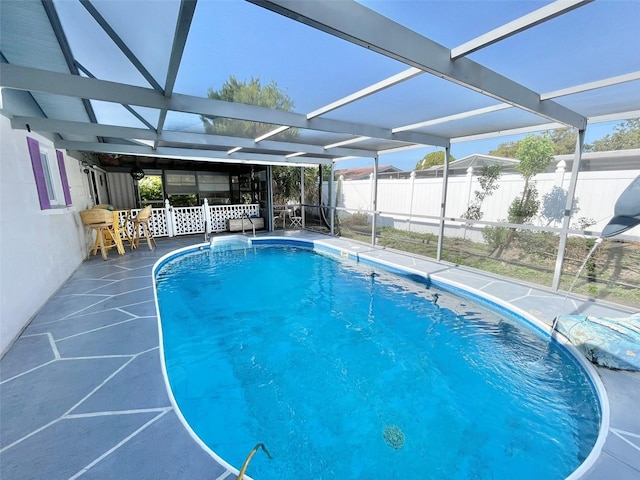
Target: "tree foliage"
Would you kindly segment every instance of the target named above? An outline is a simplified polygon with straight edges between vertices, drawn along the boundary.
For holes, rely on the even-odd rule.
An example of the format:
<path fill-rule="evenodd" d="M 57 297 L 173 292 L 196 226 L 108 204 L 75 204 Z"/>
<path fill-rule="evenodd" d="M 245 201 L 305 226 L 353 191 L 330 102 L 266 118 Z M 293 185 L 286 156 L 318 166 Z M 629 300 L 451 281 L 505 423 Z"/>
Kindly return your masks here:
<path fill-rule="evenodd" d="M 492 195 L 499 187 L 498 183 L 501 171 L 501 165 L 497 164 L 496 165 L 486 166 L 483 167 L 481 175 L 478 179 L 481 189 L 474 192 L 474 198 L 468 207 L 465 213 L 460 217 L 472 220 L 481 220 L 483 216 L 481 209 L 482 204 L 485 198 Z"/>
<path fill-rule="evenodd" d="M 605 151 L 620 150 L 640 148 L 640 118 L 627 120 L 623 123 L 619 124 L 614 127 L 614 133 L 607 135 L 601 139 L 595 141 L 584 150 L 591 151 Z"/>
<path fill-rule="evenodd" d="M 508 213 L 509 222 L 523 224 L 528 222 L 535 217 L 539 209 L 540 203 L 538 199 L 538 190 L 532 182 L 523 192 L 521 195 L 515 198 L 509 208 Z"/>
<path fill-rule="evenodd" d="M 548 132 L 547 135 L 554 147 L 553 155 L 573 154 L 575 151 L 577 140 L 577 130 L 570 128 L 563 128 L 561 129 L 555 129 Z"/>
<path fill-rule="evenodd" d="M 518 147 L 519 141 L 512 141 L 510 142 L 504 142 L 498 145 L 498 147 L 488 152 L 488 155 L 501 157 L 508 158 L 515 158 Z"/>
<path fill-rule="evenodd" d="M 249 81 L 239 81 L 232 74 L 227 81 L 223 84 L 220 90 L 216 91 L 210 88 L 207 94 L 210 99 L 253 105 L 268 108 L 287 111 L 291 111 L 295 105 L 286 92 L 280 89 L 274 80 L 264 86 L 258 78 L 253 78 Z M 212 134 L 225 135 L 250 138 L 255 138 L 273 130 L 278 125 L 220 117 L 200 115 L 206 132 Z M 293 138 L 297 136 L 298 132 L 296 128 L 291 128 L 279 135 L 288 138 Z"/>
<path fill-rule="evenodd" d="M 516 153 L 516 158 L 520 161 L 515 167 L 521 174 L 525 178 L 525 182 L 537 174 L 543 172 L 549 165 L 553 157 L 554 148 L 553 144 L 549 138 L 542 136 L 528 135 L 526 138 L 520 141 Z"/>
<path fill-rule="evenodd" d="M 138 186 L 141 202 L 145 205 L 152 201 L 163 200 L 163 190 L 161 177 L 156 175 L 144 176 L 139 182 L 138 180 Z"/>
<path fill-rule="evenodd" d="M 301 201 L 300 196 L 300 182 L 301 180 L 300 167 L 288 166 L 274 166 L 272 172 L 274 203 L 277 205 L 283 205 L 289 202 L 298 203 Z M 305 167 L 304 172 L 305 198 L 303 203 L 317 203 L 317 199 L 319 190 L 318 167 Z"/>
<path fill-rule="evenodd" d="M 440 165 L 444 165 L 444 160 L 445 152 L 440 150 L 426 154 L 422 159 L 418 161 L 416 165 L 415 170 L 425 170 L 433 166 Z M 449 163 L 455 160 L 454 156 L 449 155 Z"/>
<path fill-rule="evenodd" d="M 595 152 L 620 150 L 640 148 L 640 118 L 626 120 L 614 127 L 614 132 L 590 144 L 584 144 L 584 152 Z M 546 133 L 546 137 L 553 143 L 554 149 L 553 155 L 567 154 L 571 154 L 575 152 L 577 140 L 577 131 L 574 129 L 564 128 L 562 129 L 555 129 Z M 509 158 L 517 158 L 517 151 L 522 140 L 517 141 L 507 142 L 501 143 L 496 149 L 489 151 L 489 155 L 499 156 Z"/>
<path fill-rule="evenodd" d="M 554 146 L 550 139 L 544 136 L 529 135 L 519 142 L 516 157 L 520 162 L 515 166 L 525 180 L 524 186 L 522 194 L 514 199 L 509 209 L 508 217 L 511 223 L 524 223 L 530 220 L 536 215 L 539 208 L 539 202 L 537 198 L 538 192 L 531 180 L 536 175 L 544 171 L 549 165 L 553 157 Z"/>

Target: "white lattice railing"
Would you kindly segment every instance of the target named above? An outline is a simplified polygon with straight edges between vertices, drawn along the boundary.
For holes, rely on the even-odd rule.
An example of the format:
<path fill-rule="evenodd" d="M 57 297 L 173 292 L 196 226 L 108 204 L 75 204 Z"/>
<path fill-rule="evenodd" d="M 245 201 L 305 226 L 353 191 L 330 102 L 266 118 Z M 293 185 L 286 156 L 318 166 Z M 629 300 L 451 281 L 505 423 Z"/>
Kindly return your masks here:
<path fill-rule="evenodd" d="M 161 208 L 157 209 L 152 209 L 152 213 L 148 225 L 153 237 L 164 237 L 169 236 L 168 227 L 168 214 L 166 208 Z M 133 222 L 127 220 L 130 211 L 130 220 L 131 219 L 135 218 L 141 209 L 132 209 L 129 211 L 124 210 L 118 211 L 120 227 L 126 229 L 129 236 L 133 238 L 134 230 Z M 143 229 L 141 227 L 139 231 L 140 237 L 144 238 L 145 236 Z"/>
<path fill-rule="evenodd" d="M 173 223 L 173 235 L 184 235 L 201 233 L 205 233 L 205 211 L 203 207 L 171 207 L 170 210 Z"/>
<path fill-rule="evenodd" d="M 195 207 L 172 207 L 167 200 L 164 208 L 153 208 L 149 223 L 149 227 L 154 237 L 162 237 L 204 233 L 206 228 L 207 233 L 222 232 L 228 230 L 228 220 L 242 218 L 243 216 L 258 217 L 260 213 L 259 204 L 227 205 L 221 205 L 211 206 L 205 201 L 204 205 Z M 129 210 L 118 211 L 121 228 L 126 228 L 129 236 L 133 237 L 133 223 L 127 220 Z M 130 218 L 135 218 L 141 209 L 130 209 Z M 141 228 L 140 236 L 145 237 Z"/>
<path fill-rule="evenodd" d="M 225 231 L 228 229 L 228 219 L 239 219 L 244 216 L 253 217 L 259 216 L 259 205 L 255 204 L 243 204 L 241 205 L 229 205 L 209 206 L 208 208 L 209 218 L 207 223 L 209 226 L 209 233 Z"/>

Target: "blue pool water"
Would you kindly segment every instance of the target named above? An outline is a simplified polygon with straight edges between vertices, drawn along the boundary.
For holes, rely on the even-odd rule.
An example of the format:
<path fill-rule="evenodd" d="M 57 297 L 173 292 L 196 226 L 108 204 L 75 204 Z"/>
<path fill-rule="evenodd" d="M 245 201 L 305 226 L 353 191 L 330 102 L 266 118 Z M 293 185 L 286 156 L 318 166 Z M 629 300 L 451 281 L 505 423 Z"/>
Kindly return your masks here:
<path fill-rule="evenodd" d="M 166 262 L 155 274 L 165 359 L 171 390 L 184 417 L 200 438 L 223 459 L 238 468 L 255 445 L 262 441 L 274 457 L 270 459 L 260 451 L 254 457 L 246 473 L 259 480 L 312 479 L 563 479 L 584 461 L 597 439 L 600 418 L 599 407 L 591 382 L 573 358 L 554 342 L 549 346 L 538 331 L 517 319 L 492 313 L 444 291 L 353 262 L 298 248 L 268 247 L 237 248 L 233 245 L 185 254 Z M 440 294 L 436 305 L 433 294 Z"/>

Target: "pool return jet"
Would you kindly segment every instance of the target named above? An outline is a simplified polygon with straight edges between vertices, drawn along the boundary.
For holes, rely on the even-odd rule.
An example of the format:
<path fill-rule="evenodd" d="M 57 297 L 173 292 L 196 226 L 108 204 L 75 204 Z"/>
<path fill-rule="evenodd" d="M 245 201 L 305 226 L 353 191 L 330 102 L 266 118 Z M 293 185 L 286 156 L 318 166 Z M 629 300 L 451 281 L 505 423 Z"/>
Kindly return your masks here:
<path fill-rule="evenodd" d="M 602 366 L 625 370 L 640 370 L 640 312 L 625 318 L 601 318 L 578 315 L 569 315 L 557 316 L 552 323 L 551 332 L 552 337 L 556 328 L 581 350 L 589 360 Z M 620 234 L 640 224 L 640 174 L 622 193 L 616 202 L 614 209 L 614 216 L 605 227 L 578 272 L 567 294 L 567 298 L 589 259 L 603 240 Z"/>

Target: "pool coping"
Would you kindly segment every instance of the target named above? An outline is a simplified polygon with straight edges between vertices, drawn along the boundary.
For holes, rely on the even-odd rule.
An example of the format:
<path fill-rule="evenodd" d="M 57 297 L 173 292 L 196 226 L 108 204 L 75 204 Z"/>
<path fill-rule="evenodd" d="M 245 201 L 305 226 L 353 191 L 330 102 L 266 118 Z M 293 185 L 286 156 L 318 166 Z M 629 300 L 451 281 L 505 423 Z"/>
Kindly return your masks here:
<path fill-rule="evenodd" d="M 337 258 L 346 258 L 357 263 L 364 262 L 372 266 L 381 268 L 396 274 L 405 275 L 410 274 L 421 277 L 436 288 L 449 291 L 455 295 L 465 297 L 491 310 L 505 311 L 549 337 L 549 340 L 560 344 L 584 370 L 598 398 L 598 405 L 601 421 L 596 441 L 589 454 L 581 463 L 565 480 L 577 480 L 592 467 L 600 456 L 610 429 L 610 412 L 609 399 L 605 388 L 595 368 L 569 340 L 557 331 L 552 331 L 552 327 L 528 312 L 492 295 L 445 278 L 440 278 L 437 273 L 431 274 L 417 268 L 413 268 L 375 257 L 364 252 L 362 254 L 352 248 L 340 247 L 322 240 L 305 239 L 286 236 L 246 237 L 238 234 L 228 237 L 246 240 L 247 247 L 255 246 L 291 246 L 301 248 L 307 248 L 319 253 L 329 254 Z M 185 428 L 197 443 L 217 461 L 230 471 L 237 475 L 239 471 L 203 442 L 184 417 L 173 394 L 167 372 L 162 339 L 162 325 L 156 287 L 156 274 L 167 262 L 186 254 L 213 248 L 213 242 L 204 242 L 193 246 L 180 248 L 161 257 L 152 268 L 154 295 L 156 305 L 162 368 L 167 390 L 174 408 Z"/>

